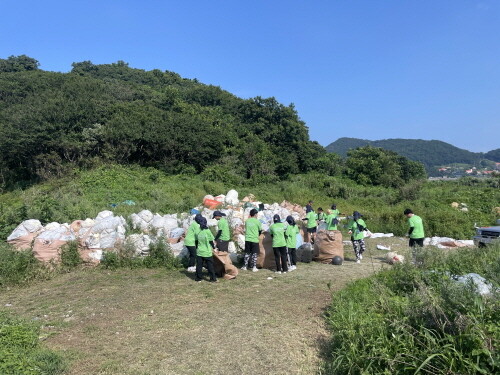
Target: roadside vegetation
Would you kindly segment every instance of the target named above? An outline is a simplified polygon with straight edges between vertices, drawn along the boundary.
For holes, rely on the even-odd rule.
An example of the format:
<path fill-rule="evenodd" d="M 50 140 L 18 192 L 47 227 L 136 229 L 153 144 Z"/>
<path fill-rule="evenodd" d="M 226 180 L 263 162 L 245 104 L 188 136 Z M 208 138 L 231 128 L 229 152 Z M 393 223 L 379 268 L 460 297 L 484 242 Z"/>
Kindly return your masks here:
<path fill-rule="evenodd" d="M 418 267 L 408 263 L 401 264 L 365 279 L 355 281 L 344 289 L 334 294 L 327 316 L 332 336 L 328 359 L 324 368 L 327 374 L 490 374 L 500 373 L 500 324 L 500 246 L 493 247 L 455 250 L 444 255 L 442 250 L 426 250 L 420 258 Z M 481 275 L 492 284 L 493 294 L 484 297 L 478 294 L 474 285 L 457 283 L 452 277 L 474 272 Z"/>

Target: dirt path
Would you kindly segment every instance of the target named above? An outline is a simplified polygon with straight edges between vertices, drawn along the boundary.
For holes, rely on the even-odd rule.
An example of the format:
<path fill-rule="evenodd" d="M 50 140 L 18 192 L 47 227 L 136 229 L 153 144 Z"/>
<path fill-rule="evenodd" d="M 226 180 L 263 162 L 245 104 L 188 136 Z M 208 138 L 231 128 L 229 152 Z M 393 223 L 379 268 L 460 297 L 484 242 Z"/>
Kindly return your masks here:
<path fill-rule="evenodd" d="M 348 260 L 340 267 L 315 263 L 299 265 L 297 270 L 277 277 L 270 271 L 242 272 L 236 280 L 214 284 L 206 282 L 196 283 L 183 272 L 169 272 L 162 270 L 130 270 L 108 271 L 99 269 L 74 272 L 30 287 L 9 289 L 0 294 L 0 306 L 12 304 L 9 310 L 31 319 L 39 319 L 43 324 L 46 345 L 64 352 L 71 362 L 70 374 L 132 374 L 136 375 L 185 374 L 317 374 L 321 363 L 321 350 L 325 348 L 328 336 L 322 314 L 330 300 L 331 290 L 338 290 L 351 280 L 369 275 L 381 266 L 380 260 L 365 261 L 360 265 Z"/>

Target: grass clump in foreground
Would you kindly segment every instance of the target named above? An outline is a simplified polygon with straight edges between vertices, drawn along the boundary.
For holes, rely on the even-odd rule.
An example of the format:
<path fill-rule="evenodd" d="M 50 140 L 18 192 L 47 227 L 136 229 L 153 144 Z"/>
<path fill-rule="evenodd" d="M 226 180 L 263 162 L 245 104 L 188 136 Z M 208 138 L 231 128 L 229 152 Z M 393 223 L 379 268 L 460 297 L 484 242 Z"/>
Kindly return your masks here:
<path fill-rule="evenodd" d="M 63 373 L 66 367 L 65 363 L 62 358 L 56 353 L 39 346 L 39 337 L 40 329 L 38 325 L 13 318 L 4 313 L 0 313 L 0 374 L 5 375 L 54 375 Z"/>
<path fill-rule="evenodd" d="M 500 356 L 498 352 L 498 344 L 500 340 L 500 300 L 498 291 L 500 270 L 500 245 L 483 249 L 456 250 L 443 257 L 442 251 L 430 250 L 422 254 L 422 264 L 418 267 L 408 264 L 399 265 L 366 279 L 355 281 L 343 290 L 335 294 L 328 312 L 328 321 L 332 334 L 329 358 L 325 366 L 325 374 L 490 374 L 500 373 Z M 494 285 L 493 295 L 482 297 L 477 294 L 473 285 L 463 285 L 451 280 L 450 275 L 462 275 L 471 272 L 479 273 Z"/>

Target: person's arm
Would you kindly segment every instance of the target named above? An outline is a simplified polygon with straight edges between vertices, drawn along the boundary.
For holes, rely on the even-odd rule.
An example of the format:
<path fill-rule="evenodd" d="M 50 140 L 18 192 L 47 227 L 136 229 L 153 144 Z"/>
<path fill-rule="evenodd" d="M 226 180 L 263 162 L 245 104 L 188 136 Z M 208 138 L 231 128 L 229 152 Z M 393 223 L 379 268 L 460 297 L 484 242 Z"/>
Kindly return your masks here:
<path fill-rule="evenodd" d="M 412 227 L 409 228 L 409 230 L 408 234 L 411 235 L 414 229 L 413 225 Z"/>
<path fill-rule="evenodd" d="M 216 241 L 219 239 L 222 233 L 222 230 L 218 230 L 218 231 L 214 239 Z"/>

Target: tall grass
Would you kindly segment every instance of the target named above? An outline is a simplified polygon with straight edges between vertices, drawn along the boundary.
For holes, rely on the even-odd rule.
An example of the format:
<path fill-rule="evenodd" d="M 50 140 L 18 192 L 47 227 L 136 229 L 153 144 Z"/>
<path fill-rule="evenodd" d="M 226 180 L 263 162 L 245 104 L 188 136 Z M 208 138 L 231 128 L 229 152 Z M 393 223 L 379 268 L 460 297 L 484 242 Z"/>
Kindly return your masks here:
<path fill-rule="evenodd" d="M 498 290 L 488 297 L 482 297 L 476 293 L 474 286 L 458 284 L 449 277 L 454 274 L 479 273 L 492 282 L 496 288 L 500 287 L 498 276 L 500 260 L 500 246 L 485 249 L 459 250 L 444 256 L 428 250 L 423 256 L 423 263 L 418 267 L 408 264 L 400 265 L 369 278 L 356 281 L 334 295 L 327 317 L 332 333 L 330 353 L 325 368 L 326 374 L 491 374 L 500 372 L 500 355 L 498 348 L 500 337 L 500 297 Z"/>
<path fill-rule="evenodd" d="M 470 238 L 474 233 L 474 223 L 486 225 L 494 223 L 498 215 L 494 210 L 500 200 L 500 190 L 496 184 L 497 179 L 472 181 L 427 182 L 404 186 L 399 189 L 356 185 L 353 181 L 343 178 L 331 177 L 316 173 L 305 175 L 291 176 L 289 180 L 270 183 L 254 183 L 250 181 L 242 181 L 235 185 L 223 179 L 214 182 L 202 176 L 184 175 L 170 176 L 153 168 L 110 165 L 87 171 L 76 171 L 71 177 L 50 181 L 27 189 L 0 194 L 0 238 L 6 238 L 21 221 L 30 218 L 38 218 L 44 223 L 52 221 L 65 222 L 96 216 L 98 212 L 107 209 L 113 210 L 115 214 L 125 216 L 143 209 L 161 213 L 187 212 L 192 208 L 200 204 L 206 194 L 220 194 L 234 188 L 243 196 L 252 193 L 260 200 L 266 202 L 280 202 L 285 199 L 292 202 L 305 205 L 308 200 L 313 199 L 316 207 L 328 208 L 335 201 L 342 213 L 351 214 L 355 209 L 363 214 L 371 231 L 390 232 L 402 236 L 406 231 L 406 222 L 402 213 L 408 206 L 423 218 L 427 235 L 449 236 L 456 238 Z M 468 204 L 468 212 L 463 212 L 449 206 L 453 201 Z M 132 200 L 137 204 L 130 206 L 122 202 Z"/>

